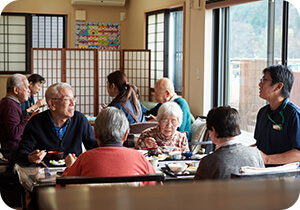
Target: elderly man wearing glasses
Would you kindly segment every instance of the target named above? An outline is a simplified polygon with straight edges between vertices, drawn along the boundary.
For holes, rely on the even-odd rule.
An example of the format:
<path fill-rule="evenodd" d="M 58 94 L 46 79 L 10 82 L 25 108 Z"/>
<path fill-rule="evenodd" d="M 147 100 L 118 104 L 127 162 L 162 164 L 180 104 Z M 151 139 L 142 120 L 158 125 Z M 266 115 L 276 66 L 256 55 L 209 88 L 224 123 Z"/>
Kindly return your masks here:
<path fill-rule="evenodd" d="M 167 102 L 162 104 L 158 111 L 157 120 L 159 125 L 153 128 L 150 128 L 142 132 L 138 140 L 136 145 L 136 149 L 151 148 L 157 148 L 167 146 L 174 147 L 174 151 L 178 151 L 182 152 L 189 151 L 188 143 L 187 139 L 186 134 L 176 130 L 181 125 L 183 116 L 182 110 L 178 104 L 174 102 Z"/>
<path fill-rule="evenodd" d="M 265 68 L 263 71 L 263 77 L 260 81 L 259 86 L 259 96 L 270 103 L 262 108 L 261 108 L 257 116 L 257 119 L 254 137 L 257 141 L 256 145 L 261 152 L 265 164 L 284 164 L 299 161 L 300 159 L 300 108 L 288 100 L 294 79 L 292 72 L 286 67 L 282 65 L 275 65 Z"/>
<path fill-rule="evenodd" d="M 46 155 L 46 151 L 53 150 L 63 151 L 66 157 L 70 152 L 79 156 L 82 152 L 82 142 L 87 150 L 97 147 L 97 142 L 94 136 L 93 130 L 90 124 L 82 113 L 75 111 L 76 98 L 74 98 L 72 89 L 70 85 L 66 83 L 56 83 L 49 87 L 46 92 L 46 101 L 49 109 L 37 115 L 30 120 L 25 128 L 24 133 L 17 152 L 17 162 L 25 162 L 40 163 Z"/>

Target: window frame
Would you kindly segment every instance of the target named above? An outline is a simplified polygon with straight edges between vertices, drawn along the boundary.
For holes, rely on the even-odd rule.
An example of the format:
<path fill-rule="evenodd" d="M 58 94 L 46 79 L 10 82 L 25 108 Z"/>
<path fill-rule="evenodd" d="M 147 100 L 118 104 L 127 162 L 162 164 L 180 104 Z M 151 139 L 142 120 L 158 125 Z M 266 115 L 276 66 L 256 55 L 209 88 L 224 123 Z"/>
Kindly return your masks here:
<path fill-rule="evenodd" d="M 169 23 L 170 13 L 173 12 L 178 11 L 182 11 L 183 13 L 183 29 L 182 52 L 183 56 L 182 65 L 182 73 L 181 77 L 182 81 L 182 88 L 181 92 L 176 91 L 176 93 L 181 94 L 183 94 L 184 90 L 184 59 L 185 61 L 184 49 L 185 43 L 184 45 L 185 39 L 184 40 L 185 30 L 185 22 L 184 24 L 185 18 L 184 5 L 180 5 L 171 8 L 167 8 L 145 12 L 145 48 L 148 49 L 148 17 L 152 15 L 155 15 L 163 13 L 164 15 L 164 42 L 163 47 L 164 45 L 163 53 L 164 51 L 163 60 L 163 77 L 165 77 L 169 78 L 169 40 Z M 154 78 L 151 78 L 151 80 L 154 80 L 154 84 L 160 78 L 156 78 L 156 70 L 155 68 Z M 150 85 L 152 93 L 153 91 L 154 93 L 154 88 Z M 151 58 L 151 60 L 155 59 L 156 58 Z M 151 69 L 152 73 L 153 69 Z"/>
<path fill-rule="evenodd" d="M 18 13 L 4 12 L 0 14 L 2 15 L 0 16 L 21 16 L 25 17 L 25 53 L 25 70 L 23 71 L 8 71 L 0 70 L 0 75 L 11 74 L 18 73 L 27 74 L 31 74 L 31 66 L 32 68 L 31 60 L 32 36 L 32 17 L 35 16 L 43 16 L 45 17 L 50 16 L 63 17 L 63 47 L 61 48 L 66 48 L 67 38 L 67 14 L 49 14 L 29 13 Z"/>
<path fill-rule="evenodd" d="M 229 6 L 224 8 L 219 8 L 213 10 L 213 42 L 213 54 L 215 55 L 212 60 L 212 70 L 213 74 L 212 79 L 213 84 L 212 91 L 213 101 L 212 106 L 214 107 L 223 106 L 228 104 L 228 87 L 227 89 L 229 66 L 228 61 L 228 52 L 225 50 L 228 48 L 227 43 L 228 45 L 229 21 L 230 10 Z M 289 2 L 283 0 L 283 12 L 282 35 L 282 51 L 281 60 L 283 65 L 287 66 L 288 53 L 288 26 Z M 267 37 L 268 51 L 275 47 L 273 42 L 274 38 L 271 28 L 274 23 L 275 3 L 270 0 L 268 2 L 268 39 Z M 273 56 L 268 53 L 267 62 L 268 66 L 274 64 L 274 54 Z M 220 46 L 224 46 L 222 47 L 220 51 Z"/>

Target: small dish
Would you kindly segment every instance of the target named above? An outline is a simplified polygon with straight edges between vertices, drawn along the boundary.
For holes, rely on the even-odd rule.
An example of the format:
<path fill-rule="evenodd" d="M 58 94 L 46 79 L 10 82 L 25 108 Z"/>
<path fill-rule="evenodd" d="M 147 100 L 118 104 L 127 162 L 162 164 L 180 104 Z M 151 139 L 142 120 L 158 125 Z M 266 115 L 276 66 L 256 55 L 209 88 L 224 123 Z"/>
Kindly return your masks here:
<path fill-rule="evenodd" d="M 175 152 L 170 152 L 169 154 L 171 159 L 177 160 L 181 159 L 181 152 L 179 151 L 173 151 Z"/>
<path fill-rule="evenodd" d="M 65 161 L 66 160 L 62 159 L 57 161 L 55 160 L 51 160 L 48 162 L 52 165 L 56 166 L 60 166 L 65 165 Z"/>
<path fill-rule="evenodd" d="M 193 156 L 193 152 L 189 151 L 185 151 L 187 152 L 183 152 L 182 155 L 186 157 L 187 159 L 192 157 Z"/>

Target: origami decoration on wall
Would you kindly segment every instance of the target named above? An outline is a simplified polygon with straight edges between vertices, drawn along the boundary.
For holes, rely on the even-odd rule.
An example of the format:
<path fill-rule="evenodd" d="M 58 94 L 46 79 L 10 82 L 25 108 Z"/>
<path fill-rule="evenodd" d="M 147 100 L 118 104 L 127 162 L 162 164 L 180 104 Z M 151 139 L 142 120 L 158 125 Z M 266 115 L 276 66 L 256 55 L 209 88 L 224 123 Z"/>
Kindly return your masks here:
<path fill-rule="evenodd" d="M 95 49 L 120 49 L 120 25 L 119 23 L 115 23 L 93 22 L 76 22 L 76 28 L 75 26 L 76 31 L 75 46 L 76 48 Z"/>

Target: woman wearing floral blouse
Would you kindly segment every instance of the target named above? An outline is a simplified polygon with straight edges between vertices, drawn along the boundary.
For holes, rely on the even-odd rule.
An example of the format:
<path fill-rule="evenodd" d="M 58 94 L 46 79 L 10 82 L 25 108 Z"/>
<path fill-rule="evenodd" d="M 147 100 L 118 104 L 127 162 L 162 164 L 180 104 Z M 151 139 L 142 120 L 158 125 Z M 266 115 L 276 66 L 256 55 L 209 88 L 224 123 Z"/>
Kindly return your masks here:
<path fill-rule="evenodd" d="M 150 128 L 142 132 L 136 144 L 136 149 L 151 148 L 158 148 L 163 146 L 167 146 L 174 147 L 174 151 L 179 151 L 183 152 L 185 151 L 189 151 L 188 143 L 186 133 L 184 133 L 177 131 L 178 127 L 181 125 L 182 121 L 183 114 L 181 108 L 177 103 L 173 102 L 166 102 L 159 108 L 157 118 L 158 124 L 156 127 Z"/>

